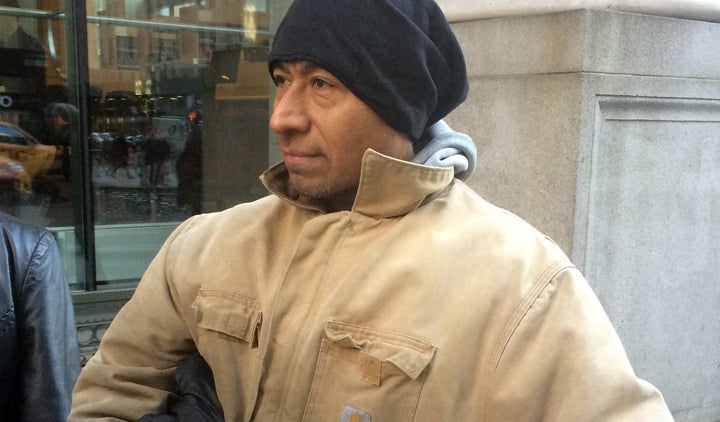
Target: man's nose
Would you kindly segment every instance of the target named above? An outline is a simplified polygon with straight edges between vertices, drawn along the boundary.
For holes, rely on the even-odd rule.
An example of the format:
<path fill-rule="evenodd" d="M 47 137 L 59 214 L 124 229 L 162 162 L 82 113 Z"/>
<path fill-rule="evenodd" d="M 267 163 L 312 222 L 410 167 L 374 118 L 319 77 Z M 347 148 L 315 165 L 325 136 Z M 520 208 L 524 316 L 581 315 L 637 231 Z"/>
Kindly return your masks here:
<path fill-rule="evenodd" d="M 290 87 L 280 95 L 276 96 L 269 125 L 271 130 L 277 135 L 288 132 L 306 132 L 310 126 L 310 121 L 304 95 L 302 90 Z"/>

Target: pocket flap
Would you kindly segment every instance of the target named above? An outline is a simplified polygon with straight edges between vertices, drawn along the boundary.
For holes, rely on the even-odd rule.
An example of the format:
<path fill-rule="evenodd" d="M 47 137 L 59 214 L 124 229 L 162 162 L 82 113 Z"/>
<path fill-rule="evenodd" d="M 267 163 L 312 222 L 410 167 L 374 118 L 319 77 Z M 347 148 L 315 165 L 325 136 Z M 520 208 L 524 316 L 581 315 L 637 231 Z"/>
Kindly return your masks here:
<path fill-rule="evenodd" d="M 246 297 L 232 293 L 201 289 L 192 305 L 199 327 L 218 332 L 246 341 L 253 347 L 257 344 L 257 337 L 262 318 L 262 312 L 258 303 Z"/>
<path fill-rule="evenodd" d="M 333 321 L 328 321 L 325 326 L 325 335 L 327 339 L 338 346 L 348 348 L 354 348 L 382 362 L 390 362 L 414 381 L 421 374 L 433 359 L 436 348 L 429 343 L 401 334 L 341 323 Z"/>

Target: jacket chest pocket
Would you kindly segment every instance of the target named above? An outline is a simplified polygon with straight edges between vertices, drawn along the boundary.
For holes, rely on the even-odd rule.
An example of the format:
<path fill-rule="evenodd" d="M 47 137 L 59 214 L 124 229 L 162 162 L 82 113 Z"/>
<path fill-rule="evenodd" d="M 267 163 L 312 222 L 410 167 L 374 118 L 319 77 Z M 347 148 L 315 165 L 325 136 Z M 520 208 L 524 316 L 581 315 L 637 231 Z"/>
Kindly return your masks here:
<path fill-rule="evenodd" d="M 231 341 L 247 343 L 250 348 L 257 348 L 259 332 L 262 317 L 262 313 L 258 303 L 248 298 L 235 294 L 201 289 L 192 305 L 199 328 L 220 338 Z"/>
<path fill-rule="evenodd" d="M 427 343 L 404 335 L 336 322 L 327 322 L 325 328 L 312 386 L 302 421 L 322 422 L 357 421 L 411 421 L 414 416 L 427 367 L 434 357 L 435 347 Z"/>

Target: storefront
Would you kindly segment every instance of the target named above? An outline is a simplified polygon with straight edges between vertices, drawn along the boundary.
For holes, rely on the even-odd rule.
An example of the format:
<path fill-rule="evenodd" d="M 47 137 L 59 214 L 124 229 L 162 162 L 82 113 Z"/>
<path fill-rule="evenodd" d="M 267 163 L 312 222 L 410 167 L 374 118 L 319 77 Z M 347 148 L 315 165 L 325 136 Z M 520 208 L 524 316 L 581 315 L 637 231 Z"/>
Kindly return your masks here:
<path fill-rule="evenodd" d="M 265 61 L 272 35 L 290 0 L 45 0 L 0 0 L 0 210 L 49 229 L 55 234 L 66 266 L 76 307 L 80 340 L 84 355 L 90 355 L 116 311 L 129 298 L 142 273 L 169 233 L 182 221 L 193 214 L 221 209 L 265 195 L 257 176 L 279 157 L 268 129 L 270 85 Z"/>

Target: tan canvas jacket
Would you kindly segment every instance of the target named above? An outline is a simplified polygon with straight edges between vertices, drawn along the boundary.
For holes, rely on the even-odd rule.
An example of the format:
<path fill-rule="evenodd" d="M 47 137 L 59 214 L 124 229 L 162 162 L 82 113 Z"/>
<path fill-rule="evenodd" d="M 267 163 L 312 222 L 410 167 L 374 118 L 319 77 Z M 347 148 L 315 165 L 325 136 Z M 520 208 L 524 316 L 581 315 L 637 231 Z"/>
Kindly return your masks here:
<path fill-rule="evenodd" d="M 74 392 L 71 420 L 134 420 L 147 413 L 160 411 L 173 385 L 173 370 L 184 356 L 198 349 L 212 368 L 227 421 L 430 421 L 634 421 L 672 421 L 671 416 L 658 390 L 635 376 L 614 329 L 587 283 L 553 242 L 512 214 L 487 203 L 453 175 L 452 169 L 429 168 L 366 152 L 359 191 L 352 211 L 329 213 L 296 204 L 282 195 L 285 172 L 281 165 L 270 170 L 262 177 L 275 195 L 224 211 L 190 218 L 172 234 L 150 266 L 133 296 L 104 336 L 100 350 L 84 369 Z"/>

